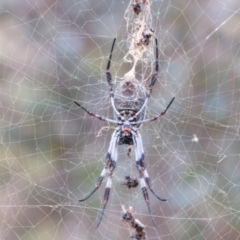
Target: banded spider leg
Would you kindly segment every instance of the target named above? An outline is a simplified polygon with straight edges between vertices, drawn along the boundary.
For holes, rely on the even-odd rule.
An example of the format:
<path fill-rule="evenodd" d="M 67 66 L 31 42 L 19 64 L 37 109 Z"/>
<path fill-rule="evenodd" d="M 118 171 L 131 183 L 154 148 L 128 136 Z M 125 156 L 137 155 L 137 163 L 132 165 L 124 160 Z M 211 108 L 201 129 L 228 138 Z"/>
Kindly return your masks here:
<path fill-rule="evenodd" d="M 98 221 L 96 227 L 97 229 L 100 224 L 104 214 L 105 209 L 109 199 L 111 187 L 112 185 L 112 175 L 116 166 L 117 158 L 117 143 L 118 143 L 120 127 L 119 127 L 113 132 L 109 148 L 107 154 L 106 159 L 105 166 L 100 175 L 95 185 L 95 187 L 87 196 L 82 199 L 78 200 L 80 202 L 84 201 L 91 197 L 96 190 L 100 187 L 103 180 L 105 176 L 107 171 L 109 173 L 105 189 L 103 200 L 103 205 L 101 213 Z"/>
<path fill-rule="evenodd" d="M 157 226 L 153 217 L 152 212 L 150 206 L 150 202 L 147 187 L 158 199 L 162 201 L 166 201 L 166 199 L 161 198 L 158 196 L 157 195 L 152 188 L 151 183 L 151 181 L 146 169 L 145 164 L 145 159 L 141 136 L 139 132 L 140 131 L 134 130 L 136 131 L 132 130 L 134 131 L 133 136 L 135 148 L 135 156 L 136 166 L 139 172 L 140 185 L 141 185 L 143 196 L 148 208 L 148 210 L 155 228 L 157 228 Z"/>

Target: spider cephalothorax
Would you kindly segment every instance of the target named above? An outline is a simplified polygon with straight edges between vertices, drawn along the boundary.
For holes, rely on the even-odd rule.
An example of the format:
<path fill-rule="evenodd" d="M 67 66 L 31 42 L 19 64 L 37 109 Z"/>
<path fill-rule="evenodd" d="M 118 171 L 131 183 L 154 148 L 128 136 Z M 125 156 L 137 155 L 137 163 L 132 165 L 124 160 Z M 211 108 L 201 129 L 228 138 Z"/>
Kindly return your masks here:
<path fill-rule="evenodd" d="M 118 144 L 120 145 L 124 144 L 129 145 L 133 145 L 133 140 L 132 136 L 131 127 L 130 123 L 126 122 L 121 126 L 121 130 L 120 131 Z"/>
<path fill-rule="evenodd" d="M 156 120 L 165 114 L 175 98 L 172 99 L 164 111 L 157 116 L 149 119 L 144 119 L 145 115 L 145 109 L 153 87 L 156 81 L 158 73 L 158 42 L 155 38 L 156 50 L 155 71 L 151 78 L 147 91 L 137 79 L 130 80 L 124 79 L 116 88 L 115 93 L 113 93 L 112 85 L 112 77 L 110 72 L 111 58 L 116 38 L 114 39 L 111 50 L 106 70 L 107 81 L 110 88 L 109 90 L 110 94 L 111 104 L 113 108 L 115 116 L 115 119 L 111 119 L 92 113 L 86 109 L 77 102 L 73 101 L 91 116 L 94 116 L 100 120 L 116 124 L 118 124 L 112 135 L 108 151 L 106 157 L 105 165 L 99 177 L 94 189 L 84 198 L 78 201 L 83 201 L 89 198 L 100 186 L 107 172 L 108 172 L 108 178 L 105 190 L 102 212 L 96 227 L 97 228 L 101 221 L 109 198 L 112 181 L 112 175 L 116 166 L 117 160 L 117 146 L 123 144 L 130 145 L 134 145 L 136 166 L 139 172 L 139 180 L 142 190 L 143 195 L 153 222 L 156 228 L 156 225 L 151 213 L 150 204 L 147 188 L 161 201 L 167 201 L 157 196 L 153 190 L 151 185 L 151 181 L 145 166 L 145 159 L 143 145 L 141 135 L 138 128 L 144 123 L 148 123 Z"/>

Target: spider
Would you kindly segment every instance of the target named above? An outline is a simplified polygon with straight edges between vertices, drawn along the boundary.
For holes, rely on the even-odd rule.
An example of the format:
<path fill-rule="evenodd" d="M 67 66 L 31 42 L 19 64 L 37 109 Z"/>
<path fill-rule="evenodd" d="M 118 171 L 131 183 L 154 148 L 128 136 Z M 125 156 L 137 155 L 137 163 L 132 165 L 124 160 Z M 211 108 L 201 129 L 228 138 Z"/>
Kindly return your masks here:
<path fill-rule="evenodd" d="M 117 146 L 123 144 L 130 145 L 134 145 L 136 166 L 139 173 L 139 180 L 142 190 L 143 196 L 147 205 L 150 216 L 154 225 L 157 228 L 156 224 L 152 215 L 147 187 L 153 194 L 157 198 L 161 201 L 167 201 L 159 197 L 152 188 L 151 181 L 145 166 L 145 158 L 141 135 L 138 129 L 141 125 L 141 124 L 153 122 L 165 114 L 173 102 L 175 98 L 174 96 L 166 108 L 166 109 L 157 116 L 149 119 L 145 119 L 145 111 L 147 103 L 152 91 L 152 88 L 157 80 L 158 70 L 158 42 L 155 37 L 155 42 L 156 48 L 155 71 L 151 78 L 147 91 L 140 82 L 136 79 L 131 80 L 125 79 L 119 83 L 114 94 L 113 89 L 112 76 L 110 72 L 110 68 L 112 55 L 116 38 L 114 38 L 111 49 L 106 69 L 106 76 L 109 87 L 109 91 L 111 103 L 115 115 L 115 119 L 110 119 L 96 114 L 89 111 L 76 101 L 73 102 L 90 115 L 95 117 L 102 121 L 113 123 L 117 125 L 112 135 L 106 158 L 105 165 L 97 181 L 93 190 L 85 197 L 79 200 L 79 202 L 85 201 L 92 196 L 95 191 L 99 188 L 107 172 L 108 172 L 108 176 L 103 199 L 103 205 L 99 219 L 96 228 L 101 224 L 105 209 L 109 199 L 111 186 L 112 186 L 112 177 L 117 161 Z"/>

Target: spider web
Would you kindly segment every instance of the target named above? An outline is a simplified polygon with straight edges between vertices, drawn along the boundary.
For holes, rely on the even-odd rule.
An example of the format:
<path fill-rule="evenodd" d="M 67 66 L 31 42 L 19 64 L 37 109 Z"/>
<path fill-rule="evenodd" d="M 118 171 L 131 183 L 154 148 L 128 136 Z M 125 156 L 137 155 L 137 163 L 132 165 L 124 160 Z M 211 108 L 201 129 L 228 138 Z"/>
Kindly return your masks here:
<path fill-rule="evenodd" d="M 154 116 L 162 112 L 174 95 L 176 99 L 165 116 L 154 122 L 141 127 L 148 172 L 152 180 L 153 188 L 160 197 L 166 198 L 168 202 L 160 202 L 150 193 L 151 207 L 158 229 L 153 227 L 140 187 L 129 190 L 120 184 L 127 175 L 138 176 L 134 158 L 127 157 L 127 146 L 120 146 L 117 167 L 114 173 L 112 191 L 101 225 L 95 231 L 95 226 L 101 210 L 105 181 L 97 192 L 85 202 L 78 203 L 94 186 L 103 168 L 110 137 L 114 127 L 89 116 L 74 104 L 75 99 L 91 111 L 103 116 L 113 118 L 105 74 L 105 70 L 113 38 L 117 37 L 111 68 L 115 86 L 120 82 L 133 65 L 129 53 L 131 35 L 129 29 L 133 23 L 132 10 L 129 1 L 108 0 L 88 1 L 84 0 L 30 1 L 2 0 L 0 4 L 0 73 L 1 77 L 0 114 L 1 118 L 0 197 L 0 239 L 65 239 L 130 239 L 130 229 L 122 221 L 122 205 L 133 207 L 134 215 L 144 224 L 148 239 L 195 239 L 239 239 L 240 233 L 240 194 L 239 105 L 240 83 L 239 74 L 240 54 L 239 15 L 240 3 L 236 0 L 205 0 L 173 1 L 152 0 L 149 22 L 159 43 L 160 73 L 147 107 L 147 117 Z M 145 85 L 154 70 L 154 45 L 150 43 L 148 49 L 136 67 L 136 77 Z"/>

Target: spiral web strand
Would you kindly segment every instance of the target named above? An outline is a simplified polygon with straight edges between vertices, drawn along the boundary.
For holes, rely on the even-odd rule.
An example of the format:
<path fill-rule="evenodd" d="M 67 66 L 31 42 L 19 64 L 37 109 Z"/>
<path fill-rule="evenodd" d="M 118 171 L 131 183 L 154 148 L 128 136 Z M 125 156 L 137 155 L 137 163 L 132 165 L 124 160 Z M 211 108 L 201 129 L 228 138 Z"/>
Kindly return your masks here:
<path fill-rule="evenodd" d="M 238 0 L 188 1 L 170 1 L 152 0 L 145 21 L 148 28 L 154 30 L 153 37 L 158 39 L 160 72 L 148 104 L 146 117 L 151 118 L 163 111 L 174 95 L 175 100 L 165 116 L 150 124 L 142 126 L 140 130 L 142 135 L 148 171 L 156 194 L 168 200 L 163 203 L 150 194 L 152 215 L 159 229 L 154 228 L 139 187 L 129 189 L 121 184 L 125 176 L 138 177 L 134 157 L 125 146 L 120 146 L 117 166 L 113 176 L 111 194 L 101 225 L 95 230 L 96 219 L 101 210 L 104 187 L 100 188 L 88 201 L 80 204 L 77 200 L 87 195 L 94 185 L 102 170 L 114 124 L 106 124 L 88 115 L 72 102 L 78 102 L 92 112 L 112 119 L 114 114 L 111 105 L 105 74 L 106 66 L 112 41 L 117 38 L 111 65 L 114 87 L 124 78 L 133 76 L 147 86 L 154 69 L 154 40 L 149 44 L 139 59 L 134 57 L 132 41 L 138 37 L 137 32 L 131 32 L 136 16 L 132 15 L 132 2 L 113 0 L 89 1 L 85 0 L 23 1 L 3 0 L 0 4 L 0 92 L 1 139 L 0 164 L 0 239 L 9 240 L 18 239 L 99 240 L 129 239 L 129 229 L 122 220 L 122 205 L 134 208 L 134 216 L 142 223 L 149 239 L 174 240 L 201 239 L 239 239 L 240 231 L 239 217 L 240 183 L 239 145 L 240 93 L 239 65 L 240 59 L 239 11 L 240 5 Z"/>

